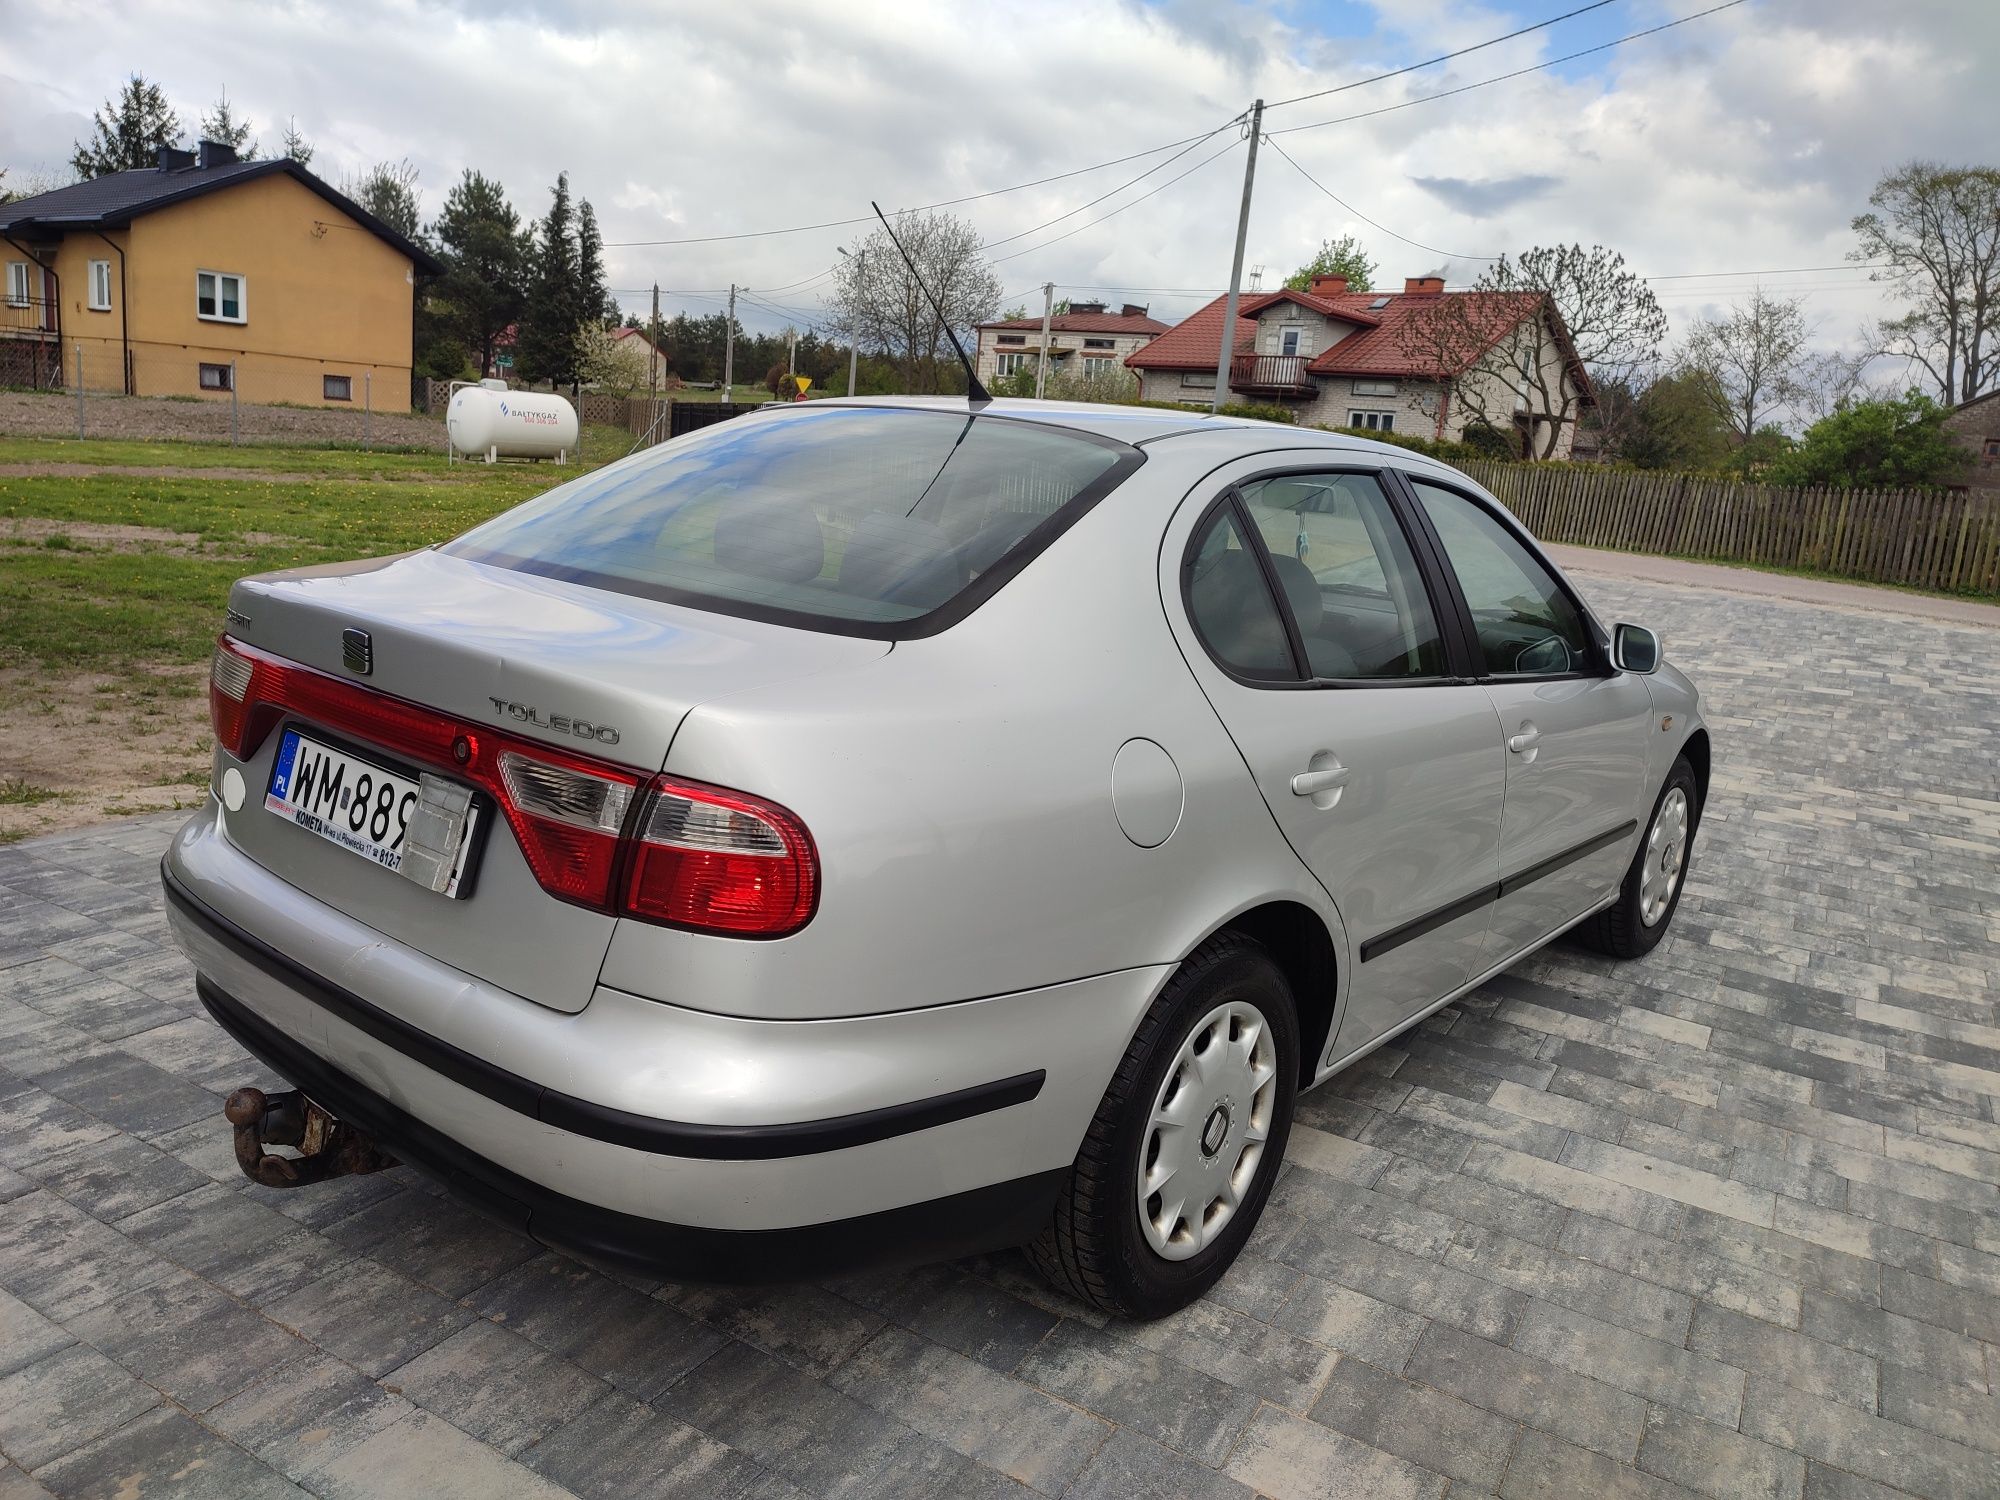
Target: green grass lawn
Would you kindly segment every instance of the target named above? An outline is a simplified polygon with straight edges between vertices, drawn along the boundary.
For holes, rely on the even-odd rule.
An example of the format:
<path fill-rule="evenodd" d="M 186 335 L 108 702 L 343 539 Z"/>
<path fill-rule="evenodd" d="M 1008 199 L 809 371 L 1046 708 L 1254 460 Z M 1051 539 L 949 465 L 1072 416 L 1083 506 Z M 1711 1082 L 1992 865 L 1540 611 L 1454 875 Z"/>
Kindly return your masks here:
<path fill-rule="evenodd" d="M 443 540 L 591 466 L 444 464 L 440 456 L 167 443 L 0 438 L 0 465 L 85 464 L 101 467 L 90 475 L 0 475 L 0 669 L 34 667 L 47 674 L 114 671 L 200 661 L 218 627 L 230 583 L 246 573 L 404 551 Z M 132 467 L 255 470 L 274 477 L 162 477 L 119 472 Z M 609 430 L 598 430 L 592 458 L 606 462 L 626 451 Z"/>

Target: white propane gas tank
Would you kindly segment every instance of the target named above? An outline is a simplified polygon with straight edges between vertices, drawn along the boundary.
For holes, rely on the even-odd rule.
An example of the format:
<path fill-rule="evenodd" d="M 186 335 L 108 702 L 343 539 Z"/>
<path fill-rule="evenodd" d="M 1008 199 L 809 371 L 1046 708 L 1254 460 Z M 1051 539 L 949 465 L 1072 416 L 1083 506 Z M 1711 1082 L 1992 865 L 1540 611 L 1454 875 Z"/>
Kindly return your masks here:
<path fill-rule="evenodd" d="M 450 445 L 459 455 L 483 457 L 490 463 L 501 457 L 554 458 L 562 461 L 576 449 L 579 427 L 575 410 L 567 400 L 556 394 L 507 389 L 503 382 L 491 381 L 458 389 L 449 400 L 446 423 Z"/>

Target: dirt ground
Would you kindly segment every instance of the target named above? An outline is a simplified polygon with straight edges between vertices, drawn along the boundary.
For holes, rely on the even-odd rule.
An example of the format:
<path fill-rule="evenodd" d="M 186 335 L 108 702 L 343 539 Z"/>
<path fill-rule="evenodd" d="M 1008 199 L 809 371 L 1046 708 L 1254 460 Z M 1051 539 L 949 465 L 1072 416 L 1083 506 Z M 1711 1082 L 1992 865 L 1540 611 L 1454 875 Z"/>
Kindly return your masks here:
<path fill-rule="evenodd" d="M 365 420 L 360 412 L 242 404 L 238 408 L 239 431 L 246 442 L 341 442 L 361 446 L 365 432 L 372 443 L 388 446 L 443 449 L 443 419 L 415 413 L 396 415 L 377 411 Z M 84 437 L 228 442 L 231 431 L 230 407 L 226 400 L 175 400 L 87 393 L 84 402 Z M 73 394 L 0 392 L 0 433 L 24 436 L 77 437 L 77 404 Z"/>
<path fill-rule="evenodd" d="M 205 694 L 207 663 L 164 667 L 139 675 L 82 674 L 57 680 L 23 668 L 0 671 L 0 713 L 19 731 L 0 736 L 0 842 L 91 825 L 121 816 L 197 805 L 208 782 L 212 740 Z"/>
<path fill-rule="evenodd" d="M 0 463 L 0 478 L 55 477 L 89 477 L 110 473 L 125 477 L 156 478 L 190 478 L 216 480 L 245 480 L 263 483 L 309 483 L 319 476 L 304 472 L 222 466 L 200 467 L 169 465 L 113 465 L 67 462 L 37 462 L 33 463 Z"/>

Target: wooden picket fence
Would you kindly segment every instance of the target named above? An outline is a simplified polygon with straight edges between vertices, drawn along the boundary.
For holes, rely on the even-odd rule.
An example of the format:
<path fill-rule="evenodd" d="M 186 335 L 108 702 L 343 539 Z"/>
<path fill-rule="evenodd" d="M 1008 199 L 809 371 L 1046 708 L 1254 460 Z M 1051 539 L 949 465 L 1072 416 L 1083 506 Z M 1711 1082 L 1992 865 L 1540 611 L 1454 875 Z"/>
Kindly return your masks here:
<path fill-rule="evenodd" d="M 2000 595 L 2000 497 L 1966 490 L 1887 490 L 1776 487 L 1700 475 L 1612 470 L 1593 466 L 1470 461 L 1457 465 L 1506 504 L 1540 540 L 1663 555 L 1801 569 L 1847 578 L 1962 594 Z"/>

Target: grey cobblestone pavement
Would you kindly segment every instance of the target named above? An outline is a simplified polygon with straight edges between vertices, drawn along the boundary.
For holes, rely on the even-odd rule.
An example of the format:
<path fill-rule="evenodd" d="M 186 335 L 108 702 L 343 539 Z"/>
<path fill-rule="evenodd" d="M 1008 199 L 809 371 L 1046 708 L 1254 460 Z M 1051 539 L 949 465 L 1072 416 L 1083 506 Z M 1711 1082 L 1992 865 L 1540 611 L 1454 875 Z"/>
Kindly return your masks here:
<path fill-rule="evenodd" d="M 1647 961 L 1621 968 L 1558 944 L 1307 1098 L 1274 1201 L 1242 1262 L 1207 1301 L 1157 1325 L 1113 1325 L 1043 1290 L 1018 1255 L 755 1293 L 670 1286 L 603 1276 L 476 1219 L 406 1170 L 281 1195 L 235 1173 L 220 1098 L 259 1073 L 203 1015 L 163 928 L 154 867 L 173 820 L 144 820 L 0 851 L 0 1496 L 783 1496 L 1360 1497 L 1991 1497 L 2000 1494 L 2000 1036 L 1994 976 L 2000 890 L 2000 632 L 1628 581 L 1584 580 L 1608 610 L 1655 624 L 1709 696 L 1718 772 L 1677 929 Z"/>

